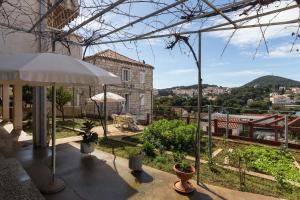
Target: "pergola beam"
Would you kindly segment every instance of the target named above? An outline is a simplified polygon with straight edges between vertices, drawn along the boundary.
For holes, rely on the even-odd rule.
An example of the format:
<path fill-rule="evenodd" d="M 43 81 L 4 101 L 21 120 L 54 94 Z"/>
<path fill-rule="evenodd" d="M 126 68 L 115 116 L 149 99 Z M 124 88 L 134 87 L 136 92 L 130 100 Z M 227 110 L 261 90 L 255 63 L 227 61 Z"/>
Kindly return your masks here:
<path fill-rule="evenodd" d="M 169 29 L 170 28 L 175 27 L 179 25 L 193 21 L 199 19 L 207 17 L 217 16 L 215 15 L 219 14 L 215 11 L 211 11 L 211 12 L 206 13 L 198 15 L 198 16 L 191 17 L 191 18 L 180 21 L 156 30 L 143 34 L 136 37 L 135 37 L 136 39 L 140 38 L 144 38 L 149 35 L 151 35 L 158 32 Z M 233 9 L 238 9 L 246 7 L 252 4 L 253 2 L 253 0 L 244 0 L 239 2 L 224 6 L 218 9 L 224 13 L 225 12 L 229 12 L 235 10 Z M 95 44 L 99 44 L 101 43 L 97 43 Z M 134 40 L 129 40 L 132 41 Z"/>
<path fill-rule="evenodd" d="M 93 45 L 114 43 L 127 42 L 133 41 L 150 39 L 159 38 L 169 37 L 174 35 L 175 33 L 170 33 L 171 34 L 165 34 L 141 37 L 147 34 L 144 34 L 133 38 L 116 40 L 111 41 L 107 41 L 95 43 L 93 43 Z M 175 34 L 181 34 L 183 35 L 190 34 L 194 34 L 200 32 L 208 32 L 224 30 L 228 30 L 235 29 L 234 27 L 227 27 L 220 29 L 216 29 L 218 28 L 230 25 L 231 23 L 229 22 L 225 22 L 227 23 L 224 23 L 193 31 L 188 31 Z M 243 22 L 244 21 L 253 19 L 284 11 L 300 7 L 300 5 L 296 4 L 296 5 L 289 6 L 275 10 L 264 13 L 243 18 L 232 21 L 235 23 Z M 281 25 L 287 24 L 298 23 L 300 19 L 296 19 L 294 20 L 279 22 L 269 23 L 259 24 L 247 25 L 243 26 L 239 26 L 238 29 L 245 28 L 250 28 L 266 26 Z M 156 30 L 159 31 L 157 32 L 164 30 L 164 28 Z"/>
<path fill-rule="evenodd" d="M 151 17 L 156 16 L 156 15 L 172 8 L 187 1 L 188 0 L 179 0 L 174 3 L 167 6 L 163 8 L 149 14 L 134 21 L 118 28 L 113 30 L 109 32 L 99 36 L 93 39 L 93 41 L 95 41 L 104 37 L 108 36 L 121 30 L 131 26 Z"/>
<path fill-rule="evenodd" d="M 279 22 L 269 23 L 265 23 L 258 25 L 259 24 L 249 25 L 239 26 L 238 29 L 242 29 L 260 27 L 272 26 L 283 25 L 300 23 L 300 19 L 296 19 L 294 20 Z M 157 38 L 161 38 L 173 36 L 176 33 L 171 33 L 169 34 L 165 34 L 152 36 L 136 39 L 114 40 L 116 41 L 106 41 L 97 43 L 94 45 L 101 44 L 107 44 L 114 43 L 127 42 L 139 40 L 153 39 Z M 178 33 L 178 34 L 183 35 L 191 34 L 195 34 L 199 32 L 215 32 L 220 31 L 231 30 L 236 29 L 233 27 L 227 27 L 223 28 L 212 28 L 214 29 L 206 28 L 202 29 L 193 31 L 190 31 Z"/>
<path fill-rule="evenodd" d="M 66 32 L 64 33 L 60 36 L 61 38 L 65 37 L 82 27 L 91 22 L 97 18 L 108 12 L 117 6 L 121 4 L 127 0 L 119 0 L 117 1 L 106 8 L 100 11 L 100 12 L 86 20 L 80 24 L 70 29 Z"/>
<path fill-rule="evenodd" d="M 237 24 L 234 22 L 226 15 L 220 10 L 213 5 L 213 4 L 206 0 L 201 0 L 216 12 L 219 14 L 230 23 L 236 28 L 237 28 Z"/>
<path fill-rule="evenodd" d="M 29 32 L 32 32 L 45 18 L 54 11 L 55 8 L 56 10 L 56 6 L 57 7 L 65 0 L 57 0 L 53 6 L 49 9 L 48 10 L 34 25 L 30 28 Z"/>

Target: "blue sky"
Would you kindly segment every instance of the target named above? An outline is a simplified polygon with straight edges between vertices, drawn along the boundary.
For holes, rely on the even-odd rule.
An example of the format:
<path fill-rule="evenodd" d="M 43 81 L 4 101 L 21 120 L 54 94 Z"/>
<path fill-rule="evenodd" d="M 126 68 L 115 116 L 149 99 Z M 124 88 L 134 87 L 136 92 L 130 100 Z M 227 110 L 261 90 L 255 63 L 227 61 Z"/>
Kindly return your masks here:
<path fill-rule="evenodd" d="M 285 77 L 300 81 L 300 53 L 295 51 L 300 45 L 296 42 L 292 52 L 290 52 L 294 39 L 291 34 L 297 31 L 297 26 L 283 26 L 269 27 L 266 31 L 265 35 L 267 40 L 269 55 L 263 41 L 261 41 L 261 32 L 259 28 L 251 29 L 243 29 L 235 33 L 222 57 L 221 54 L 232 31 L 227 31 L 208 33 L 203 33 L 202 38 L 202 52 L 203 82 L 206 83 L 232 87 L 240 86 L 258 77 L 271 74 Z M 173 50 L 166 50 L 166 42 L 173 39 L 166 38 L 146 41 L 138 41 L 134 46 L 134 43 L 108 45 L 101 45 L 90 49 L 89 54 L 109 48 L 134 59 L 141 60 L 145 60 L 145 62 L 154 66 L 154 88 L 164 88 L 181 85 L 187 85 L 196 84 L 197 80 L 197 70 L 193 59 L 184 45 L 175 47 Z M 299 8 L 279 14 L 274 20 L 274 15 L 260 19 L 260 22 L 273 22 L 290 20 L 299 18 Z M 183 29 L 196 30 L 205 25 L 201 22 L 184 25 Z M 219 18 L 215 18 L 214 21 L 209 21 L 206 25 L 216 24 L 224 22 L 224 19 Z M 197 50 L 197 36 L 190 35 L 190 41 Z M 283 3 L 265 8 L 265 12 L 285 5 Z M 238 14 L 229 16 L 234 19 L 239 18 Z M 258 48 L 255 59 L 252 58 Z M 248 24 L 255 23 L 252 19 Z M 134 32 L 141 31 L 141 27 Z M 150 31 L 145 28 L 144 32 Z"/>

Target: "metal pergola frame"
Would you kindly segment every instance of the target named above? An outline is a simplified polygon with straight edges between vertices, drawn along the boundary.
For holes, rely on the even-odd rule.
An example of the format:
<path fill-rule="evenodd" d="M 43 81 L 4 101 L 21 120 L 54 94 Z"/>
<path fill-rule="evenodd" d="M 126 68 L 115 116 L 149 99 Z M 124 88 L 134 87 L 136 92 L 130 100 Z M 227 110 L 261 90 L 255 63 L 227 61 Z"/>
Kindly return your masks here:
<path fill-rule="evenodd" d="M 122 5 L 123 3 L 127 3 L 126 0 L 117 0 L 78 25 L 66 31 L 62 31 L 57 34 L 57 29 L 55 32 L 56 41 L 67 41 L 73 44 L 84 46 L 88 46 L 108 44 L 129 42 L 134 41 L 168 37 L 176 35 L 198 34 L 198 61 L 197 65 L 198 69 L 198 127 L 196 135 L 196 159 L 195 163 L 197 172 L 197 183 L 199 184 L 200 177 L 199 173 L 200 167 L 200 129 L 202 93 L 202 85 L 201 62 L 202 58 L 201 49 L 201 43 L 202 33 L 207 32 L 230 30 L 235 30 L 249 28 L 274 26 L 292 24 L 300 24 L 300 19 L 293 19 L 286 21 L 247 25 L 243 25 L 242 23 L 252 19 L 258 18 L 280 12 L 300 7 L 300 4 L 289 5 L 283 8 L 279 8 L 271 11 L 249 16 L 235 20 L 233 20 L 225 13 L 235 12 L 253 5 L 257 5 L 258 0 L 243 0 L 222 6 L 218 7 L 208 0 L 200 0 L 211 9 L 207 12 L 196 15 L 165 26 L 143 34 L 137 35 L 133 37 L 120 39 L 99 41 L 115 33 L 117 33 L 125 29 L 152 17 L 154 17 L 170 9 L 183 4 L 189 0 L 179 0 L 160 9 L 149 14 L 144 15 L 138 19 L 103 34 L 97 35 L 93 38 L 83 38 L 83 42 L 75 42 L 67 40 L 67 36 L 73 33 L 89 23 L 95 20 L 118 6 Z M 226 20 L 226 22 L 199 29 L 175 33 L 163 34 L 155 34 L 170 29 L 200 19 L 205 19 L 216 16 L 220 16 Z M 21 31 L 29 33 L 36 33 L 36 27 L 40 26 L 47 16 L 53 12 L 57 6 L 58 6 L 65 0 L 57 0 L 52 7 L 50 7 L 46 13 L 39 18 L 30 29 L 26 29 L 3 23 L 0 23 L 1 26 L 18 31 Z M 48 37 L 47 35 L 43 35 L 43 37 Z"/>

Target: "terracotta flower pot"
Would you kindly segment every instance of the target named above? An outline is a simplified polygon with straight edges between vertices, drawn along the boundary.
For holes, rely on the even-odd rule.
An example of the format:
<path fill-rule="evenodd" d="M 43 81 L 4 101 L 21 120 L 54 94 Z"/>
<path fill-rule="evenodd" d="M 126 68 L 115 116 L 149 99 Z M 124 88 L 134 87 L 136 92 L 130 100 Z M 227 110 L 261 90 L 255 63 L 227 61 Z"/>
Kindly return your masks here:
<path fill-rule="evenodd" d="M 173 169 L 175 172 L 177 176 L 180 180 L 181 181 L 176 181 L 174 184 L 174 189 L 179 192 L 184 193 L 190 193 L 194 191 L 195 189 L 191 183 L 189 181 L 193 176 L 195 173 L 195 169 L 194 167 L 190 165 L 190 172 L 184 172 L 180 170 L 179 164 L 175 164 L 173 167 Z"/>

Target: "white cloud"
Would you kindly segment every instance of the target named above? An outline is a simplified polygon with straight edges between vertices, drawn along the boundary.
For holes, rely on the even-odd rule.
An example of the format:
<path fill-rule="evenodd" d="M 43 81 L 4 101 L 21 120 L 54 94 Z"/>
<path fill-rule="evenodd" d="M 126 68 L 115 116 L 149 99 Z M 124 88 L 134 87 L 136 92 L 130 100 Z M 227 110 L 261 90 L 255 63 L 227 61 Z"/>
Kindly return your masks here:
<path fill-rule="evenodd" d="M 250 29 L 240 29 L 236 31 L 233 37 L 230 42 L 230 44 L 243 48 L 251 46 L 257 46 L 262 37 L 260 28 L 252 28 Z M 261 17 L 259 21 L 260 23 L 279 22 L 293 20 L 299 18 L 299 8 L 294 8 L 294 9 L 283 11 L 278 14 L 273 14 Z M 291 35 L 291 33 L 297 31 L 297 26 L 277 25 L 279 26 L 274 26 L 268 27 L 265 33 L 265 37 L 267 41 L 278 38 L 286 37 Z M 231 35 L 232 35 L 233 31 L 222 31 L 212 32 L 207 35 L 214 37 L 221 38 L 226 41 L 228 40 Z M 264 13 L 273 10 L 286 7 L 288 3 L 292 5 L 290 0 L 287 2 L 280 2 L 280 4 L 275 3 L 263 8 Z M 258 24 L 258 19 L 253 19 L 248 22 L 243 24 L 244 25 Z M 239 16 L 239 12 L 238 14 L 229 16 L 234 20 L 245 17 L 245 15 Z M 219 24 L 227 21 L 223 19 L 218 19 L 215 24 Z M 254 15 L 256 12 L 252 12 L 249 16 Z M 266 29 L 262 26 L 262 30 Z"/>
<path fill-rule="evenodd" d="M 268 56 L 268 57 L 275 58 L 279 58 L 294 57 L 298 57 L 300 56 L 300 52 L 298 52 L 300 48 L 300 44 L 295 44 L 293 47 L 292 44 L 284 44 L 282 45 L 277 47 L 271 50 Z"/>
<path fill-rule="evenodd" d="M 221 62 L 213 62 L 208 64 L 207 66 L 210 67 L 219 67 L 223 66 L 230 63 L 224 62 L 219 61 Z"/>
<path fill-rule="evenodd" d="M 241 71 L 234 71 L 222 73 L 209 74 L 208 76 L 212 76 L 225 77 L 237 77 L 246 76 L 244 77 L 253 76 L 251 77 L 257 76 L 261 76 L 270 74 L 270 72 L 261 70 L 243 70 Z"/>
<path fill-rule="evenodd" d="M 186 69 L 178 69 L 172 70 L 168 72 L 167 73 L 171 75 L 177 75 L 186 74 L 195 73 L 196 71 L 196 69 L 193 69 L 190 68 Z"/>

